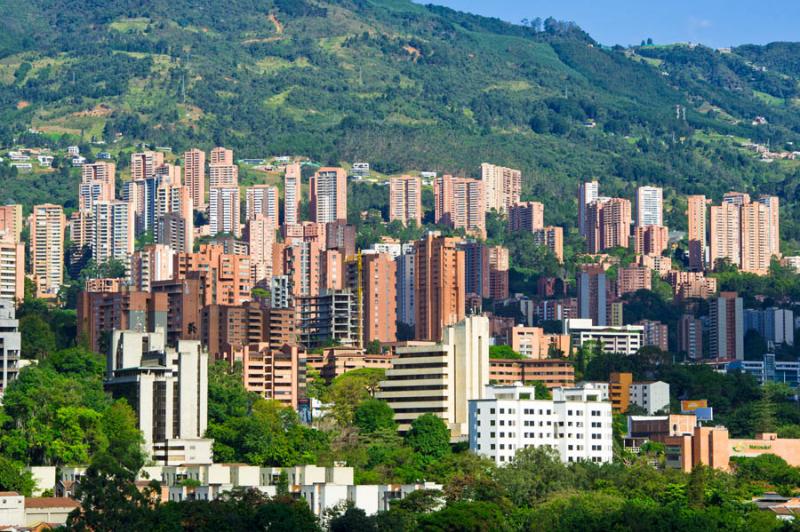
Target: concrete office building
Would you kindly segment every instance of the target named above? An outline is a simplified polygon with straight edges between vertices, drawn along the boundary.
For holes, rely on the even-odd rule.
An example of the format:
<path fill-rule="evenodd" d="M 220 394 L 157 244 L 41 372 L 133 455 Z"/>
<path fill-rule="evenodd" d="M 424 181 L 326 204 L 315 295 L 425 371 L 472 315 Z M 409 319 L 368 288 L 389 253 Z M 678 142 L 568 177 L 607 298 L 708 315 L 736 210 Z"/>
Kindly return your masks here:
<path fill-rule="evenodd" d="M 421 226 L 423 214 L 422 201 L 422 182 L 420 177 L 413 176 L 391 177 L 390 184 L 389 219 L 391 221 L 398 220 L 407 226 L 411 220 L 415 222 L 417 226 Z"/>
<path fill-rule="evenodd" d="M 530 447 L 545 447 L 557 451 L 563 463 L 583 461 L 598 463 L 610 463 L 613 459 L 613 444 L 611 403 L 602 399 L 601 393 L 590 385 L 580 388 L 554 388 L 552 400 L 536 400 L 534 387 L 514 385 L 510 386 L 488 386 L 484 398 L 469 402 L 469 442 L 471 450 L 494 461 L 498 466 L 512 462 L 517 451 Z"/>
<path fill-rule="evenodd" d="M 310 178 L 310 215 L 313 221 L 320 223 L 328 223 L 340 220 L 347 221 L 347 172 L 342 168 L 322 167 Z"/>
<path fill-rule="evenodd" d="M 116 398 L 125 398 L 136 412 L 139 426 L 144 438 L 146 451 L 155 464 L 161 465 L 212 464 L 212 440 L 204 438 L 207 426 L 208 390 L 208 354 L 197 340 L 180 340 L 175 349 L 166 347 L 164 329 L 155 332 L 114 331 L 110 350 L 107 357 L 105 388 Z"/>
<path fill-rule="evenodd" d="M 709 301 L 709 321 L 710 325 L 709 344 L 709 356 L 717 359 L 731 359 L 744 360 L 744 335 L 743 300 L 734 292 L 721 292 L 718 298 Z"/>
<path fill-rule="evenodd" d="M 472 316 L 444 329 L 441 343 L 414 343 L 396 348 L 391 367 L 386 373 L 386 380 L 381 382 L 376 398 L 385 400 L 394 411 L 399 430 L 402 434 L 408 430 L 412 421 L 423 414 L 430 413 L 437 415 L 449 426 L 452 440 L 464 440 L 468 433 L 468 402 L 472 399 L 481 399 L 489 382 L 489 349 L 490 341 L 489 320 L 482 316 Z"/>
<path fill-rule="evenodd" d="M 517 204 L 520 200 L 522 176 L 520 170 L 503 167 L 488 163 L 481 163 L 481 178 L 485 200 L 485 209 L 487 212 L 493 209 L 499 212 L 508 212 L 510 207 Z"/>
<path fill-rule="evenodd" d="M 38 298 L 53 298 L 57 296 L 63 282 L 64 270 L 64 241 L 66 221 L 61 205 L 45 204 L 33 206 L 29 220 L 30 242 L 30 271 L 36 284 L 36 293 Z"/>
<path fill-rule="evenodd" d="M 439 341 L 443 328 L 461 321 L 465 315 L 465 265 L 464 252 L 458 249 L 459 239 L 441 236 L 437 233 L 430 232 L 415 244 L 414 283 L 415 327 L 415 339 L 420 340 Z"/>

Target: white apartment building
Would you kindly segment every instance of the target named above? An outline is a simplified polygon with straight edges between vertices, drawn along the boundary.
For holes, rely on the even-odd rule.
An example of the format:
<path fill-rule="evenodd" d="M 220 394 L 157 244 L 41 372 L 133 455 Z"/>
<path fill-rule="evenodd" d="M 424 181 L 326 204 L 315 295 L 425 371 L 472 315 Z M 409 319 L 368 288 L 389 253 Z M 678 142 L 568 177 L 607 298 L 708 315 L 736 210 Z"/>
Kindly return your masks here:
<path fill-rule="evenodd" d="M 646 410 L 648 415 L 653 415 L 665 409 L 669 412 L 670 402 L 670 387 L 668 383 L 661 381 L 649 382 L 634 382 L 630 385 L 629 394 L 629 402 L 638 406 Z"/>
<path fill-rule="evenodd" d="M 299 224 L 300 220 L 301 184 L 301 168 L 299 163 L 295 163 L 287 165 L 284 180 L 284 224 L 289 225 Z"/>
<path fill-rule="evenodd" d="M 20 369 L 21 339 L 21 335 L 19 331 L 19 322 L 15 317 L 15 305 L 13 300 L 0 299 L 0 400 L 8 384 L 17 376 Z"/>
<path fill-rule="evenodd" d="M 473 316 L 444 329 L 442 343 L 424 342 L 415 342 L 411 345 L 397 348 L 391 367 L 386 373 L 386 380 L 381 382 L 376 398 L 385 400 L 394 411 L 400 432 L 406 432 L 415 418 L 430 412 L 443 419 L 450 429 L 453 440 L 462 440 L 468 435 L 468 401 L 482 398 L 489 380 L 489 348 L 490 342 L 489 319 L 483 316 Z"/>
<path fill-rule="evenodd" d="M 239 190 L 238 186 L 232 186 L 230 187 L 213 187 L 210 189 L 209 210 L 209 231 L 212 236 L 221 233 L 229 233 L 240 239 L 241 235 L 240 214 L 240 205 Z"/>
<path fill-rule="evenodd" d="M 644 326 L 638 325 L 629 325 L 616 327 L 608 326 L 598 326 L 592 325 L 592 319 L 565 319 L 564 324 L 564 334 L 571 335 L 571 344 L 573 348 L 582 346 L 587 342 L 594 342 L 599 344 L 604 353 L 619 353 L 629 355 L 636 354 L 642 346 Z"/>
<path fill-rule="evenodd" d="M 520 202 L 522 176 L 520 170 L 495 165 L 488 163 L 481 163 L 481 180 L 483 184 L 483 189 L 485 201 L 485 207 L 487 212 L 494 208 L 499 212 L 508 212 L 508 208 Z"/>
<path fill-rule="evenodd" d="M 651 186 L 642 186 L 637 188 L 637 200 L 636 204 L 637 210 L 636 226 L 641 227 L 650 225 L 663 226 L 663 193 L 662 188 Z"/>
<path fill-rule="evenodd" d="M 602 392 L 590 385 L 579 388 L 554 388 L 552 400 L 535 400 L 535 387 L 518 384 L 511 386 L 487 386 L 484 399 L 469 401 L 469 442 L 471 450 L 493 460 L 500 466 L 511 462 L 518 450 L 529 447 L 549 447 L 558 452 L 562 462 L 592 461 L 598 463 L 611 462 L 613 457 L 612 416 L 611 403 L 603 399 Z"/>
<path fill-rule="evenodd" d="M 268 185 L 255 185 L 247 188 L 245 193 L 246 199 L 245 218 L 248 220 L 256 219 L 259 215 L 263 215 L 271 220 L 275 230 L 279 229 L 279 195 L 277 187 Z"/>
<path fill-rule="evenodd" d="M 66 222 L 62 206 L 51 204 L 35 205 L 29 218 L 30 232 L 30 269 L 37 286 L 37 297 L 44 297 L 53 298 L 57 296 L 63 281 L 64 265 L 64 241 Z"/>
<path fill-rule="evenodd" d="M 94 204 L 92 215 L 92 237 L 91 241 L 92 257 L 99 265 L 111 259 L 118 259 L 127 265 L 134 250 L 134 214 L 132 204 L 124 201 L 99 201 Z"/>
<path fill-rule="evenodd" d="M 208 353 L 197 340 L 180 340 L 176 349 L 165 347 L 165 334 L 164 329 L 149 333 L 115 330 L 112 339 L 112 347 L 107 357 L 106 389 L 115 397 L 125 397 L 136 412 L 145 442 L 145 448 L 154 463 L 162 465 L 197 464 L 211 464 L 213 440 L 203 438 L 207 427 Z"/>

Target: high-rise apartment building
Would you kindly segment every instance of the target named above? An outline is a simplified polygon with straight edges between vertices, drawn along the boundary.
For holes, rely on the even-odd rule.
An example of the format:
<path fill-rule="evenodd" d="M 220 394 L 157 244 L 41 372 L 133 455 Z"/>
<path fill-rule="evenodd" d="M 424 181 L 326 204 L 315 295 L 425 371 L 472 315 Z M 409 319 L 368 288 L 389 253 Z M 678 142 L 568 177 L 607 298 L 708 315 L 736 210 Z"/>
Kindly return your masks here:
<path fill-rule="evenodd" d="M 218 245 L 206 245 L 202 244 L 197 253 L 179 253 L 175 256 L 174 279 L 178 280 L 189 279 L 200 279 L 202 286 L 203 305 L 211 304 L 238 305 L 250 299 L 253 286 L 250 255 L 237 255 L 225 253 L 223 247 Z"/>
<path fill-rule="evenodd" d="M 234 164 L 233 155 L 233 151 L 229 149 L 222 147 L 216 147 L 211 150 L 209 164 L 215 164 L 230 165 Z"/>
<path fill-rule="evenodd" d="M 21 242 L 9 241 L 0 240 L 0 300 L 4 300 L 13 301 L 18 303 L 23 301 L 24 297 L 25 253 L 25 244 Z"/>
<path fill-rule="evenodd" d="M 465 253 L 465 293 L 474 294 L 484 298 L 489 298 L 497 300 L 502 300 L 508 297 L 509 254 L 508 249 L 502 246 L 489 246 L 479 242 L 465 242 L 460 247 Z"/>
<path fill-rule="evenodd" d="M 233 235 L 238 238 L 241 237 L 240 210 L 240 204 L 239 189 L 237 185 L 230 187 L 213 187 L 210 189 L 209 210 L 209 218 L 210 234 L 214 235 L 218 233 L 228 233 Z"/>
<path fill-rule="evenodd" d="M 417 226 L 421 226 L 423 214 L 422 205 L 422 182 L 420 177 L 404 176 L 391 178 L 390 183 L 389 220 L 392 221 L 397 220 L 406 225 L 413 220 Z"/>
<path fill-rule="evenodd" d="M 703 329 L 702 322 L 698 319 L 691 315 L 686 314 L 681 316 L 678 323 L 678 352 L 685 353 L 688 360 L 699 360 L 703 358 Z"/>
<path fill-rule="evenodd" d="M 396 341 L 397 303 L 396 293 L 397 267 L 395 262 L 388 254 L 380 253 L 365 254 L 362 257 L 361 277 L 362 295 L 363 341 L 366 344 L 375 340 L 385 343 Z"/>
<path fill-rule="evenodd" d="M 633 293 L 639 290 L 651 290 L 652 284 L 652 274 L 650 269 L 643 266 L 632 265 L 627 267 L 619 267 L 617 275 L 617 295 L 620 297 L 628 293 Z"/>
<path fill-rule="evenodd" d="M 584 267 L 577 275 L 578 303 L 578 318 L 585 319 L 591 319 L 593 325 L 599 326 L 608 325 L 607 308 L 608 287 L 606 274 L 602 267 L 592 265 Z"/>
<path fill-rule="evenodd" d="M 483 192 L 483 184 L 481 180 L 444 175 L 435 179 L 434 184 L 435 222 L 455 228 L 463 228 L 466 232 L 485 237 L 485 198 Z"/>
<path fill-rule="evenodd" d="M 320 291 L 321 276 L 320 272 L 322 247 L 316 239 L 306 241 L 298 241 L 285 246 L 283 251 L 282 270 L 289 277 L 292 295 L 296 297 L 308 297 L 318 295 Z"/>
<path fill-rule="evenodd" d="M 105 387 L 116 398 L 125 398 L 137 414 L 139 428 L 143 434 L 145 451 L 154 463 L 162 465 L 207 464 L 212 463 L 212 440 L 204 438 L 207 426 L 208 390 L 208 354 L 197 340 L 179 340 L 176 349 L 166 347 L 164 331 L 143 333 L 131 331 L 113 331 L 112 347 L 107 356 L 107 373 Z"/>
<path fill-rule="evenodd" d="M 768 252 L 770 256 L 780 257 L 780 234 L 779 197 L 763 195 L 758 198 L 757 202 L 765 205 L 767 214 L 767 230 Z"/>
<path fill-rule="evenodd" d="M 91 210 L 94 201 L 111 200 L 115 200 L 115 164 L 108 162 L 97 162 L 90 164 L 84 164 L 81 168 L 81 173 L 82 177 L 79 186 L 79 208 L 85 210 Z"/>
<path fill-rule="evenodd" d="M 661 187 L 647 186 L 642 186 L 637 188 L 637 199 L 636 203 L 637 211 L 636 226 L 639 227 L 652 225 L 659 226 L 663 226 L 663 191 Z"/>
<path fill-rule="evenodd" d="M 750 203 L 741 206 L 741 262 L 740 267 L 742 271 L 764 275 L 768 273 L 771 257 L 770 229 L 769 227 L 770 221 L 768 205 L 760 203 Z"/>
<path fill-rule="evenodd" d="M 232 150 L 221 147 L 216 147 L 210 151 L 209 170 L 209 188 L 222 187 L 231 187 L 238 186 L 238 166 L 234 163 Z"/>
<path fill-rule="evenodd" d="M 636 226 L 634 236 L 634 248 L 637 255 L 659 256 L 668 248 L 668 228 L 664 226 L 652 225 Z"/>
<path fill-rule="evenodd" d="M 544 205 L 539 202 L 530 201 L 526 202 L 519 202 L 508 207 L 508 223 L 510 231 L 520 231 L 535 232 L 544 228 Z"/>
<path fill-rule="evenodd" d="M 741 206 L 750 203 L 751 199 L 750 195 L 746 193 L 738 192 L 731 191 L 724 194 L 722 200 L 722 204 L 727 204 Z"/>
<path fill-rule="evenodd" d="M 273 245 L 275 241 L 276 230 L 272 219 L 262 214 L 258 214 L 254 218 L 247 220 L 246 235 L 249 246 L 249 251 L 255 275 L 253 276 L 254 283 L 258 284 L 259 282 L 269 280 L 273 274 Z"/>
<path fill-rule="evenodd" d="M 159 217 L 155 237 L 155 243 L 168 246 L 175 252 L 189 252 L 193 249 L 194 235 L 192 227 L 192 220 L 185 218 L 179 214 L 174 212 L 170 212 Z"/>
<path fill-rule="evenodd" d="M 342 168 L 322 167 L 310 178 L 310 213 L 312 220 L 318 223 L 328 223 L 347 219 L 347 172 Z"/>
<path fill-rule="evenodd" d="M 741 265 L 741 210 L 738 205 L 731 203 L 724 203 L 710 208 L 710 265 L 716 267 L 719 260 L 728 259 L 733 265 Z"/>
<path fill-rule="evenodd" d="M 127 201 L 99 201 L 95 203 L 92 215 L 92 238 L 90 243 L 92 250 L 92 257 L 98 264 L 102 264 L 111 259 L 116 259 L 127 265 L 134 250 L 134 213 L 132 207 Z"/>
<path fill-rule="evenodd" d="M 721 292 L 717 298 L 709 302 L 709 320 L 710 324 L 709 345 L 709 354 L 712 358 L 721 359 L 731 359 L 744 360 L 744 339 L 743 300 L 734 292 Z"/>
<path fill-rule="evenodd" d="M 407 431 L 415 418 L 430 413 L 442 418 L 450 430 L 452 439 L 458 439 L 468 434 L 468 404 L 470 400 L 483 398 L 485 388 L 489 381 L 489 348 L 490 342 L 489 319 L 483 316 L 471 316 L 444 328 L 440 344 L 429 343 L 397 347 L 391 368 L 386 373 L 386 380 L 382 381 L 376 397 L 387 402 L 394 411 L 400 433 Z"/>
<path fill-rule="evenodd" d="M 599 199 L 599 183 L 596 181 L 591 181 L 589 182 L 585 182 L 580 185 L 578 191 L 578 216 L 579 232 L 581 236 L 588 237 L 589 232 L 587 228 L 588 212 L 588 206 Z"/>
<path fill-rule="evenodd" d="M 37 289 L 37 297 L 44 298 L 56 298 L 63 281 L 64 267 L 64 240 L 66 224 L 66 219 L 61 206 L 52 204 L 35 205 L 29 218 L 30 238 L 30 271 L 33 276 Z"/>
<path fill-rule="evenodd" d="M 264 216 L 270 219 L 275 230 L 279 229 L 279 196 L 277 187 L 268 185 L 257 185 L 246 188 L 245 219 L 248 220 L 254 219 L 260 216 Z"/>
<path fill-rule="evenodd" d="M 398 322 L 413 326 L 416 318 L 415 313 L 415 250 L 413 244 L 404 244 L 402 254 L 396 259 L 397 267 L 397 281 L 396 285 L 397 301 L 397 310 Z"/>
<path fill-rule="evenodd" d="M 689 265 L 692 270 L 702 270 L 705 265 L 705 259 L 707 240 L 707 221 L 706 217 L 707 205 L 707 201 L 705 195 L 690 195 L 687 199 L 687 207 L 688 229 L 687 236 L 689 248 Z"/>
<path fill-rule="evenodd" d="M 19 321 L 15 318 L 15 310 L 16 304 L 14 300 L 0 299 L 0 399 L 2 399 L 3 394 L 9 383 L 16 378 L 20 369 L 19 365 L 21 357 L 21 334 L 19 331 Z"/>
<path fill-rule="evenodd" d="M 650 320 L 642 320 L 636 324 L 644 326 L 643 335 L 643 346 L 653 346 L 657 347 L 663 351 L 668 351 L 668 326 L 662 322 Z"/>
<path fill-rule="evenodd" d="M 614 247 L 629 247 L 629 242 L 631 219 L 631 207 L 629 199 L 609 198 L 607 199 L 594 201 L 587 206 L 586 228 L 587 232 L 588 249 L 590 253 L 598 253 Z"/>
<path fill-rule="evenodd" d="M 534 231 L 534 243 L 541 246 L 546 246 L 553 254 L 557 258 L 559 262 L 563 262 L 564 255 L 563 248 L 564 239 L 563 234 L 563 228 L 559 226 L 547 226 Z"/>
<path fill-rule="evenodd" d="M 130 268 L 130 277 L 131 289 L 136 291 L 151 292 L 153 282 L 169 280 L 173 278 L 174 258 L 176 251 L 169 245 L 158 243 L 144 246 L 142 250 L 135 251 L 132 256 Z"/>
<path fill-rule="evenodd" d="M 441 236 L 437 233 L 429 233 L 415 244 L 414 285 L 415 322 L 416 340 L 439 341 L 443 328 L 458 322 L 465 317 L 465 263 L 464 252 L 458 249 L 459 239 Z"/>
<path fill-rule="evenodd" d="M 205 172 L 206 156 L 205 152 L 196 148 L 194 148 L 184 153 L 184 169 L 185 185 L 189 187 L 191 197 L 194 208 L 201 210 L 205 207 Z"/>
<path fill-rule="evenodd" d="M 337 290 L 325 292 L 315 296 L 294 298 L 298 313 L 298 334 L 300 343 L 305 349 L 310 350 L 327 346 L 332 341 L 339 345 L 354 347 L 361 347 L 362 343 L 361 333 L 362 325 L 360 318 L 357 292 L 350 290 Z"/>
<path fill-rule="evenodd" d="M 194 217 L 193 202 L 191 198 L 191 191 L 189 187 L 178 184 L 160 183 L 155 190 L 155 225 L 154 232 L 157 242 L 171 245 L 176 252 L 192 251 L 194 242 Z"/>
<path fill-rule="evenodd" d="M 493 209 L 499 212 L 507 212 L 511 206 L 519 203 L 521 191 L 521 171 L 509 168 L 498 166 L 488 163 L 481 163 L 481 178 L 485 200 L 485 209 L 487 212 Z"/>
<path fill-rule="evenodd" d="M 148 152 L 132 153 L 130 162 L 131 174 L 131 180 L 140 180 L 152 177 L 156 174 L 156 168 L 164 164 L 164 154 L 161 152 L 146 151 Z"/>
<path fill-rule="evenodd" d="M 181 186 L 182 184 L 181 167 L 176 165 L 166 163 L 157 167 L 155 171 L 155 176 L 159 184 L 166 184 L 176 186 Z"/>
<path fill-rule="evenodd" d="M 23 226 L 22 205 L 18 204 L 4 205 L 0 207 L 0 240 L 11 242 L 19 242 L 21 233 Z"/>
<path fill-rule="evenodd" d="M 302 178 L 301 177 L 301 167 L 298 162 L 287 165 L 284 178 L 284 225 L 294 225 L 300 223 L 300 208 L 302 196 L 301 191 Z"/>

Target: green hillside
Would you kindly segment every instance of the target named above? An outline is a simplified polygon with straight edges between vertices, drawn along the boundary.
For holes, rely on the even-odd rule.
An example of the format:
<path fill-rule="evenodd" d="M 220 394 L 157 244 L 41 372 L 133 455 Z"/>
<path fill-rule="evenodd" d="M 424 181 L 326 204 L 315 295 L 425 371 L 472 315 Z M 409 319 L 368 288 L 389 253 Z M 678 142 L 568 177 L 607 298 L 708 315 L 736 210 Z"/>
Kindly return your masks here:
<path fill-rule="evenodd" d="M 763 162 L 739 145 L 745 138 L 790 152 L 800 141 L 800 68 L 796 44 L 778 43 L 764 47 L 745 46 L 723 53 L 703 47 L 652 46 L 630 49 L 601 47 L 575 25 L 548 20 L 542 30 L 401 0 L 230 0 L 223 5 L 209 0 L 148 1 L 0 0 L 0 145 L 40 145 L 105 139 L 122 166 L 132 146 L 145 141 L 179 150 L 196 145 L 207 148 L 219 144 L 235 148 L 238 158 L 297 152 L 326 163 L 364 159 L 384 173 L 423 169 L 473 174 L 482 160 L 524 169 L 525 195 L 546 201 L 548 223 L 573 224 L 575 211 L 572 191 L 580 178 L 601 178 L 604 194 L 629 194 L 638 182 L 666 186 L 667 218 L 672 227 L 684 227 L 682 194 L 704 192 L 715 197 L 732 188 L 780 195 L 784 201 L 783 237 L 792 250 L 800 240 L 798 166 L 794 161 Z M 0 200 L 34 201 L 57 200 L 69 206 L 75 202 L 75 170 L 16 177 L 7 169 Z M 753 126 L 755 116 L 765 117 L 767 124 Z"/>

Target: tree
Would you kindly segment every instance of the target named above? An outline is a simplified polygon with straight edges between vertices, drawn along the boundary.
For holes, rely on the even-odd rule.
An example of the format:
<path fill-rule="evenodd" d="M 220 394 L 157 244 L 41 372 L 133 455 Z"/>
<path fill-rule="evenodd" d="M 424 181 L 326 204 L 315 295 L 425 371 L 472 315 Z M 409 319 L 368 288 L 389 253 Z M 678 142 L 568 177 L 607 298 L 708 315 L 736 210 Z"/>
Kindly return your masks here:
<path fill-rule="evenodd" d="M 361 431 L 367 433 L 373 433 L 381 429 L 396 429 L 396 425 L 394 421 L 394 412 L 390 406 L 384 401 L 376 399 L 367 399 L 359 404 L 355 412 L 354 421 Z"/>
<path fill-rule="evenodd" d="M 30 497 L 35 486 L 35 483 L 30 472 L 24 469 L 22 465 L 0 455 L 0 491 L 13 491 L 25 496 Z"/>
<path fill-rule="evenodd" d="M 256 513 L 256 520 L 257 526 L 253 529 L 281 532 L 305 531 L 316 532 L 321 530 L 317 519 L 305 501 L 295 500 L 289 496 L 279 496 L 271 499 L 257 508 Z"/>
<path fill-rule="evenodd" d="M 515 351 L 510 346 L 506 345 L 493 345 L 489 347 L 489 353 L 490 359 L 524 359 L 527 358 Z"/>
<path fill-rule="evenodd" d="M 499 484 L 505 487 L 512 502 L 519 507 L 531 507 L 542 500 L 549 494 L 560 489 L 566 489 L 570 484 L 570 474 L 566 467 L 561 463 L 558 453 L 550 448 L 542 447 L 528 447 L 517 451 L 513 461 L 506 466 L 498 469 L 496 475 Z"/>
<path fill-rule="evenodd" d="M 410 428 L 405 437 L 405 443 L 421 456 L 425 460 L 437 460 L 445 456 L 451 452 L 450 445 L 450 432 L 445 423 L 438 417 L 431 413 L 427 413 L 413 420 Z"/>
<path fill-rule="evenodd" d="M 382 346 L 380 340 L 374 340 L 365 345 L 365 349 L 368 354 L 382 354 Z"/>
<path fill-rule="evenodd" d="M 350 503 L 347 506 L 344 512 L 339 515 L 334 516 L 329 523 L 329 528 L 330 532 L 345 532 L 358 531 L 369 532 L 378 531 L 374 517 L 367 516 L 366 512 Z"/>
<path fill-rule="evenodd" d="M 45 359 L 48 355 L 56 350 L 56 342 L 54 334 L 47 322 L 38 315 L 34 314 L 30 314 L 20 318 L 19 328 L 22 340 L 21 350 L 24 357 L 32 359 L 41 360 Z"/>
<path fill-rule="evenodd" d="M 481 501 L 460 501 L 448 505 L 439 511 L 424 515 L 419 518 L 419 525 L 421 530 L 432 531 L 496 531 L 506 531 L 511 529 L 506 517 L 500 507 L 492 503 Z"/>

